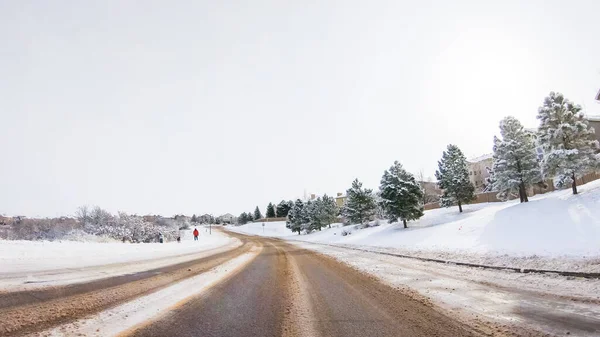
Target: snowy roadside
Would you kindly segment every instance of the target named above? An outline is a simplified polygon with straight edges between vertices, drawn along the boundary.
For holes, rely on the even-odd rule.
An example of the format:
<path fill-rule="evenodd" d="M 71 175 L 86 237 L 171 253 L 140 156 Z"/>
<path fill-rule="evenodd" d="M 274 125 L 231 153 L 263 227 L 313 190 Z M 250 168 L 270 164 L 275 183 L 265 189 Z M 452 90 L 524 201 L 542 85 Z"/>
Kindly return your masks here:
<path fill-rule="evenodd" d="M 0 264 L 2 268 L 1 273 L 23 273 L 72 268 L 78 268 L 110 264 L 134 262 L 193 253 L 215 248 L 226 244 L 234 240 L 228 236 L 215 231 L 211 236 L 202 232 L 198 241 L 184 240 L 180 243 L 175 242 L 159 243 L 123 243 L 119 242 L 109 243 L 65 241 L 54 242 L 46 241 L 20 241 L 0 240 Z"/>
<path fill-rule="evenodd" d="M 551 257 L 534 255 L 526 256 L 517 256 L 505 254 L 500 255 L 491 253 L 475 253 L 468 251 L 440 251 L 420 249 L 393 248 L 361 245 L 343 244 L 328 244 L 330 245 L 343 248 L 358 249 L 374 252 L 402 255 L 418 258 L 440 260 L 446 261 L 449 263 L 466 263 L 498 267 L 522 269 L 550 270 L 561 272 L 600 273 L 600 256 L 583 257 L 565 256 L 561 256 Z M 287 239 L 293 241 L 311 242 L 312 241 L 297 240 Z"/>
<path fill-rule="evenodd" d="M 321 232 L 308 235 L 292 235 L 273 230 L 263 233 L 259 230 L 245 228 L 227 227 L 229 231 L 245 234 L 280 238 L 291 241 L 324 244 L 339 247 L 408 256 L 419 258 L 441 260 L 450 262 L 467 263 L 508 268 L 548 270 L 587 273 L 600 273 L 600 255 L 594 254 L 590 256 L 564 255 L 553 255 L 549 256 L 533 254 L 512 254 L 497 252 L 475 252 L 469 249 L 451 249 L 440 247 L 420 248 L 408 246 L 385 247 L 379 246 L 377 241 L 373 240 L 367 244 L 345 243 L 349 242 L 360 242 L 365 240 L 352 240 L 352 236 L 367 236 L 378 231 L 387 231 L 398 225 L 391 225 L 384 223 L 383 225 L 359 230 L 352 226 L 343 227 L 336 224 L 330 229 L 325 229 Z M 353 232 L 347 240 L 342 235 L 342 231 Z M 343 240 L 335 240 L 340 237 Z M 257 228 L 257 224 L 252 224 Z"/>
<path fill-rule="evenodd" d="M 153 293 L 99 313 L 43 332 L 30 335 L 31 336 L 112 336 L 121 334 L 128 330 L 133 329 L 137 326 L 159 317 L 189 298 L 200 295 L 211 287 L 237 271 L 259 254 L 262 249 L 261 247 L 253 247 L 250 252 L 245 253 L 199 275 L 185 280 Z"/>
<path fill-rule="evenodd" d="M 568 278 L 556 275 L 528 274 L 472 268 L 421 261 L 353 250 L 340 247 L 332 247 L 313 243 L 294 241 L 295 245 L 331 256 L 361 271 L 371 274 L 394 287 L 407 291 L 414 290 L 423 296 L 432 300 L 442 308 L 460 317 L 472 325 L 482 320 L 494 322 L 500 332 L 518 332 L 523 333 L 522 328 L 562 335 L 568 333 L 577 336 L 597 336 L 600 332 L 600 280 L 594 279 Z"/>
<path fill-rule="evenodd" d="M 345 226 L 338 224 L 307 234 L 299 235 L 286 228 L 285 222 L 251 223 L 241 226 L 227 228 L 233 231 L 255 235 L 277 237 L 284 239 L 328 244 L 430 259 L 522 269 L 539 269 L 572 272 L 600 273 L 600 179 L 578 187 L 580 193 L 574 196 L 570 190 L 562 190 L 531 197 L 529 202 L 521 204 L 517 201 L 464 205 L 464 212 L 459 213 L 456 207 L 428 210 L 420 220 L 408 222 L 408 229 L 397 223 L 391 224 L 382 220 L 371 223 L 379 225 L 366 228 L 357 225 Z"/>
<path fill-rule="evenodd" d="M 242 243 L 236 239 L 215 231 L 211 236 L 201 236 L 199 241 L 184 241 L 180 243 L 150 244 L 60 242 L 0 241 L 0 289 L 4 291 L 18 291 L 53 286 L 85 282 L 110 277 L 145 271 L 201 258 L 239 247 Z"/>

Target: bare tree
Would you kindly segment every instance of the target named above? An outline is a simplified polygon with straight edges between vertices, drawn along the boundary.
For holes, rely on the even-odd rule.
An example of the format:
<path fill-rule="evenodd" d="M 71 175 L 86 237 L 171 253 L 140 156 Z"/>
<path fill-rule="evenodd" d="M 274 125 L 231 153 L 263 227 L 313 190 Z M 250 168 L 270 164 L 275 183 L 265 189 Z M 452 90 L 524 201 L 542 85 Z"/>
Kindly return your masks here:
<path fill-rule="evenodd" d="M 428 191 L 427 185 L 430 184 L 434 184 L 430 176 L 426 178 L 422 169 L 418 171 L 418 172 L 415 176 L 423 193 L 422 202 L 424 205 L 429 203 L 436 202 L 439 200 L 439 196 L 429 190 Z"/>
<path fill-rule="evenodd" d="M 84 205 L 79 207 L 76 212 L 76 218 L 83 224 L 84 224 L 90 220 L 90 210 L 88 206 Z"/>

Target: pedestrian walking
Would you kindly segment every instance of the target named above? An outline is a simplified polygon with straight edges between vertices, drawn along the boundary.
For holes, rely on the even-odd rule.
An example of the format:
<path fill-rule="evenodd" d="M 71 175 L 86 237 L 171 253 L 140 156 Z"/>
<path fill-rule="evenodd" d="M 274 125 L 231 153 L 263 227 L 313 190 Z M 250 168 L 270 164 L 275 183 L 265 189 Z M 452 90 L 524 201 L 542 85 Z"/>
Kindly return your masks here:
<path fill-rule="evenodd" d="M 196 227 L 193 232 L 194 237 L 194 241 L 198 241 L 199 232 Z"/>

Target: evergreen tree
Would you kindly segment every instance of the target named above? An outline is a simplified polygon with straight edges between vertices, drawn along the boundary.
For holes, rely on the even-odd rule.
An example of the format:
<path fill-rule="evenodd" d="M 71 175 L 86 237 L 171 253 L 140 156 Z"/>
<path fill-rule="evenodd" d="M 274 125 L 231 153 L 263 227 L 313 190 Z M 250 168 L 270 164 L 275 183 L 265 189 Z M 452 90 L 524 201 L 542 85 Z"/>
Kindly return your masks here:
<path fill-rule="evenodd" d="M 342 211 L 344 216 L 349 219 L 353 223 L 358 223 L 363 224 L 369 221 L 371 217 L 375 214 L 376 208 L 376 204 L 374 196 L 371 189 L 362 189 L 362 183 L 355 179 L 352 184 L 351 188 L 346 191 L 347 199 Z"/>
<path fill-rule="evenodd" d="M 302 225 L 304 220 L 304 204 L 301 199 L 297 199 L 292 208 L 289 210 L 286 222 L 286 227 L 292 230 L 292 232 L 298 232 L 299 235 L 302 229 Z"/>
<path fill-rule="evenodd" d="M 276 212 L 276 216 L 279 217 L 287 217 L 289 211 L 293 206 L 294 205 L 293 201 L 287 201 L 283 200 L 277 205 Z"/>
<path fill-rule="evenodd" d="M 489 192 L 496 191 L 494 187 L 495 180 L 494 173 L 492 168 L 486 166 L 486 168 L 485 168 L 488 174 L 488 176 L 489 177 L 485 178 L 485 182 L 483 192 Z"/>
<path fill-rule="evenodd" d="M 273 204 L 271 203 L 269 203 L 267 207 L 266 216 L 268 218 L 274 218 L 275 216 L 275 209 Z"/>
<path fill-rule="evenodd" d="M 251 221 L 258 220 L 254 218 L 253 213 L 254 212 L 248 212 L 247 214 L 246 212 L 248 222 L 253 222 Z"/>
<path fill-rule="evenodd" d="M 384 171 L 380 187 L 381 205 L 391 224 L 401 219 L 405 228 L 407 228 L 407 221 L 416 220 L 423 216 L 423 206 L 422 204 L 423 192 L 419 184 L 411 173 L 407 172 L 397 160 L 388 170 Z"/>
<path fill-rule="evenodd" d="M 515 117 L 506 117 L 500 123 L 500 131 L 502 139 L 494 137 L 493 176 L 495 181 L 494 190 L 498 191 L 498 197 L 503 200 L 507 200 L 510 194 L 518 192 L 521 202 L 528 202 L 527 189 L 532 183 L 538 183 L 542 181 L 542 177 L 534 142 L 525 131 L 520 122 Z"/>
<path fill-rule="evenodd" d="M 331 224 L 335 222 L 338 214 L 339 210 L 334 198 L 328 196 L 326 193 L 321 200 L 322 204 L 321 205 L 321 211 L 320 215 L 322 219 L 321 220 L 322 223 L 330 228 L 331 228 Z"/>
<path fill-rule="evenodd" d="M 254 219 L 255 221 L 263 218 L 262 214 L 258 206 L 257 205 L 254 211 Z"/>
<path fill-rule="evenodd" d="M 247 214 L 244 212 L 240 214 L 238 218 L 238 224 L 244 225 L 245 224 L 248 222 Z"/>
<path fill-rule="evenodd" d="M 462 212 L 462 204 L 470 202 L 476 198 L 474 194 L 475 188 L 469 179 L 469 176 L 466 159 L 461 150 L 456 145 L 450 144 L 444 152 L 442 158 L 438 163 L 438 169 L 435 174 L 438 181 L 439 187 L 443 190 L 443 194 L 440 200 L 440 204 L 445 207 L 449 207 L 455 204 L 459 206 L 459 212 Z"/>
<path fill-rule="evenodd" d="M 577 194 L 576 178 L 598 167 L 598 160 L 594 155 L 599 146 L 594 137 L 595 130 L 591 128 L 581 112 L 581 107 L 566 99 L 562 94 L 552 92 L 544 100 L 543 106 L 539 108 L 537 117 L 540 121 L 538 132 L 538 140 L 543 150 L 544 154 L 542 161 L 542 170 L 547 178 L 554 178 L 555 185 L 560 188 L 571 185 L 573 194 Z"/>
<path fill-rule="evenodd" d="M 197 218 L 195 214 L 194 213 L 191 219 L 191 222 L 194 223 L 198 222 L 197 221 Z"/>
<path fill-rule="evenodd" d="M 308 233 L 318 229 L 320 231 L 321 227 L 319 215 L 319 210 L 320 198 L 316 199 L 307 201 L 303 209 L 302 215 L 302 219 L 301 228 Z"/>

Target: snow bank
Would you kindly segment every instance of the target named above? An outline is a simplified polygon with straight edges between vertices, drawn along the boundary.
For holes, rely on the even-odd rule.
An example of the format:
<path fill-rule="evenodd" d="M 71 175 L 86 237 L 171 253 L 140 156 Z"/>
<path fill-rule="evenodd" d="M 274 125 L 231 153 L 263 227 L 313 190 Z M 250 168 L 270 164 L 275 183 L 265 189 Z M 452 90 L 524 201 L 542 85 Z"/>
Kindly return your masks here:
<path fill-rule="evenodd" d="M 0 240 L 0 273 L 20 273 L 69 268 L 76 268 L 146 260 L 194 253 L 219 247 L 229 243 L 234 239 L 215 231 L 210 235 L 203 229 L 199 227 L 200 232 L 199 241 L 194 241 L 184 234 L 182 243 L 173 242 L 161 243 L 123 243 L 119 242 L 107 243 L 66 241 L 55 242 L 41 241 L 8 241 Z"/>
<path fill-rule="evenodd" d="M 409 229 L 404 229 L 401 224 L 389 224 L 383 220 L 381 226 L 359 229 L 354 226 L 332 228 L 307 235 L 298 236 L 287 229 L 284 222 L 265 223 L 264 234 L 260 222 L 234 228 L 235 231 L 259 235 L 281 237 L 306 241 L 400 249 L 404 250 L 436 253 L 443 252 L 448 253 L 521 256 L 568 257 L 600 257 L 600 180 L 579 186 L 579 195 L 572 195 L 570 189 L 531 197 L 529 203 L 521 204 L 517 200 L 508 202 L 466 205 L 463 213 L 459 213 L 457 207 L 428 210 L 419 221 L 409 222 Z M 342 231 L 351 231 L 350 235 L 342 236 Z"/>
<path fill-rule="evenodd" d="M 244 225 L 238 226 L 231 226 L 225 227 L 229 230 L 236 232 L 255 235 L 273 237 L 283 237 L 292 236 L 295 234 L 286 227 L 285 221 L 281 222 L 265 222 L 263 227 L 262 223 L 248 223 Z M 295 235 L 298 236 L 297 232 Z"/>

